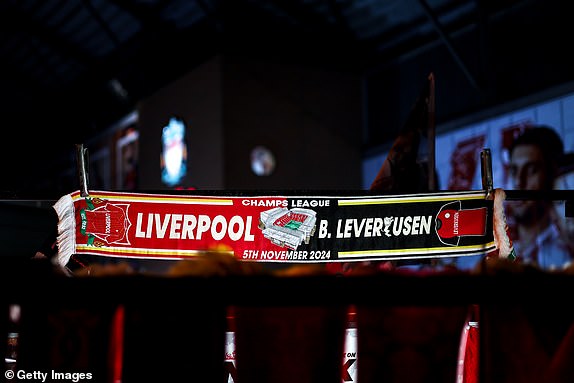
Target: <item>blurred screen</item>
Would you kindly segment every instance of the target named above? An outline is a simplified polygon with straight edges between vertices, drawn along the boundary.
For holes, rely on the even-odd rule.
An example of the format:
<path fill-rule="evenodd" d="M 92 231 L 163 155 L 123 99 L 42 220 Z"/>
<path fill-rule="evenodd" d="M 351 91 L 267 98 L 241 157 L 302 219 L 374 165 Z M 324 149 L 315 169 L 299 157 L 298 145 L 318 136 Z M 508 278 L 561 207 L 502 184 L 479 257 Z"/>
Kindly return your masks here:
<path fill-rule="evenodd" d="M 163 127 L 161 136 L 162 148 L 160 162 L 162 182 L 166 185 L 172 187 L 180 185 L 184 179 L 187 173 L 187 155 L 186 132 L 186 125 L 182 119 L 177 117 L 171 117 L 167 124 Z"/>

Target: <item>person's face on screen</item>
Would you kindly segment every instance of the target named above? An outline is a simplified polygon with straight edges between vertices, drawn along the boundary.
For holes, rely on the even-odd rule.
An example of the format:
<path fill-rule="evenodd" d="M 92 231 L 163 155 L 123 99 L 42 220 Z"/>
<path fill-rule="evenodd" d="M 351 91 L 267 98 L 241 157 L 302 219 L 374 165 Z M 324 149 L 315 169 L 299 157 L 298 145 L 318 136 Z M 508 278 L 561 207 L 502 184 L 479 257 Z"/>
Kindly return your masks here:
<path fill-rule="evenodd" d="M 540 150 L 536 145 L 520 145 L 515 148 L 510 159 L 509 176 L 510 174 L 511 188 L 519 190 L 538 190 L 543 189 L 546 182 L 547 175 L 545 169 L 545 164 L 544 159 Z"/>
<path fill-rule="evenodd" d="M 547 183 L 547 177 L 545 163 L 541 150 L 535 145 L 519 145 L 514 150 L 511 155 L 509 167 L 509 174 L 510 188 L 520 190 L 542 190 Z M 533 208 L 538 205 L 535 200 L 516 201 L 512 205 L 513 213 L 518 217 L 526 216 L 529 212 L 533 214 Z"/>

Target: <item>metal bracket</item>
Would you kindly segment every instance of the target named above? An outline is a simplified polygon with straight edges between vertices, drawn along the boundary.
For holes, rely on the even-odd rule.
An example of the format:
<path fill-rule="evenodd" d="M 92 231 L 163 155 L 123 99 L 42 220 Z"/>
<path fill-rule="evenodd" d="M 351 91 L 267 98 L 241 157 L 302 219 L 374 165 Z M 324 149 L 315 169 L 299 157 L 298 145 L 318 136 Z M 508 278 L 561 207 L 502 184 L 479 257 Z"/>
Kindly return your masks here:
<path fill-rule="evenodd" d="M 490 199 L 493 198 L 493 193 L 494 189 L 493 184 L 493 180 L 492 161 L 490 149 L 484 148 L 481 152 L 480 157 L 481 155 L 481 171 L 482 187 L 486 192 L 486 199 Z"/>
<path fill-rule="evenodd" d="M 89 197 L 89 177 L 88 168 L 87 164 L 89 163 L 88 156 L 88 152 L 87 148 L 84 148 L 83 144 L 76 144 L 76 154 L 78 173 L 79 180 L 80 186 L 80 195 L 83 197 Z"/>

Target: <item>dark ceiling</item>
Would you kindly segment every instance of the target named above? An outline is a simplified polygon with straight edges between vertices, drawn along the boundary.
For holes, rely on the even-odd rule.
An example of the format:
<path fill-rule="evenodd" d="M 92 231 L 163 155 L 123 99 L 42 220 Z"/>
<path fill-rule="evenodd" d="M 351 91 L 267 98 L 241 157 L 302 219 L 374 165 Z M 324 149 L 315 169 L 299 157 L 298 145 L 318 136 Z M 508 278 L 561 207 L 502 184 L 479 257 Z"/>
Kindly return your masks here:
<path fill-rule="evenodd" d="M 4 156 L 2 189 L 18 189 L 21 185 L 34 185 L 35 177 L 50 176 L 43 169 L 52 157 L 58 156 L 61 150 L 92 137 L 131 110 L 135 103 L 217 54 L 236 54 L 272 60 L 294 60 L 321 67 L 350 71 L 366 76 L 400 66 L 428 49 L 439 47 L 446 52 L 459 76 L 468 86 L 482 94 L 500 94 L 489 99 L 493 103 L 520 96 L 512 83 L 505 85 L 500 75 L 509 69 L 498 70 L 492 62 L 512 62 L 525 69 L 518 75 L 531 76 L 535 68 L 521 65 L 531 54 L 499 57 L 505 46 L 520 40 L 523 32 L 532 40 L 549 28 L 556 32 L 556 24 L 563 24 L 571 37 L 572 27 L 563 22 L 567 14 L 563 1 L 450 0 L 71 0 L 0 0 L 0 98 L 4 153 L 17 153 Z M 540 89 L 572 79 L 571 66 L 558 62 L 557 55 L 569 50 L 567 41 L 540 70 L 553 72 L 535 85 Z M 471 34 L 479 49 L 465 47 L 461 34 Z M 528 39 L 514 48 L 508 47 L 509 54 L 531 49 Z M 537 49 L 547 55 L 550 44 L 563 44 L 558 41 L 541 41 Z M 476 67 L 477 57 L 483 55 L 490 60 L 490 67 Z M 501 34 L 488 40 L 479 38 L 494 28 Z M 488 43 L 502 41 L 496 49 L 485 48 L 481 41 Z M 476 106 L 485 100 L 479 97 Z"/>

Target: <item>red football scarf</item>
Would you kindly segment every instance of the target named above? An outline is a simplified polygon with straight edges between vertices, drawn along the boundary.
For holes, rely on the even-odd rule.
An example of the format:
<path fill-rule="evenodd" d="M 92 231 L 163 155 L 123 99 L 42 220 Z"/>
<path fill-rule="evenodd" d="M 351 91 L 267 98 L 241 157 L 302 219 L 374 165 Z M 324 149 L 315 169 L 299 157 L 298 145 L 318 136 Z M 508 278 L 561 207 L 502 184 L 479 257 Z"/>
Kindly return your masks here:
<path fill-rule="evenodd" d="M 501 239 L 495 239 L 493 224 L 493 201 L 485 198 L 485 192 L 480 191 L 384 196 L 339 196 L 223 195 L 177 195 L 92 191 L 88 197 L 83 197 L 76 191 L 59 199 L 54 207 L 59 217 L 57 262 L 65 265 L 73 254 L 88 254 L 112 257 L 158 259 L 180 259 L 192 257 L 213 248 L 224 248 L 238 259 L 248 261 L 299 263 L 345 262 L 400 259 L 448 257 L 482 254 L 496 250 Z"/>

